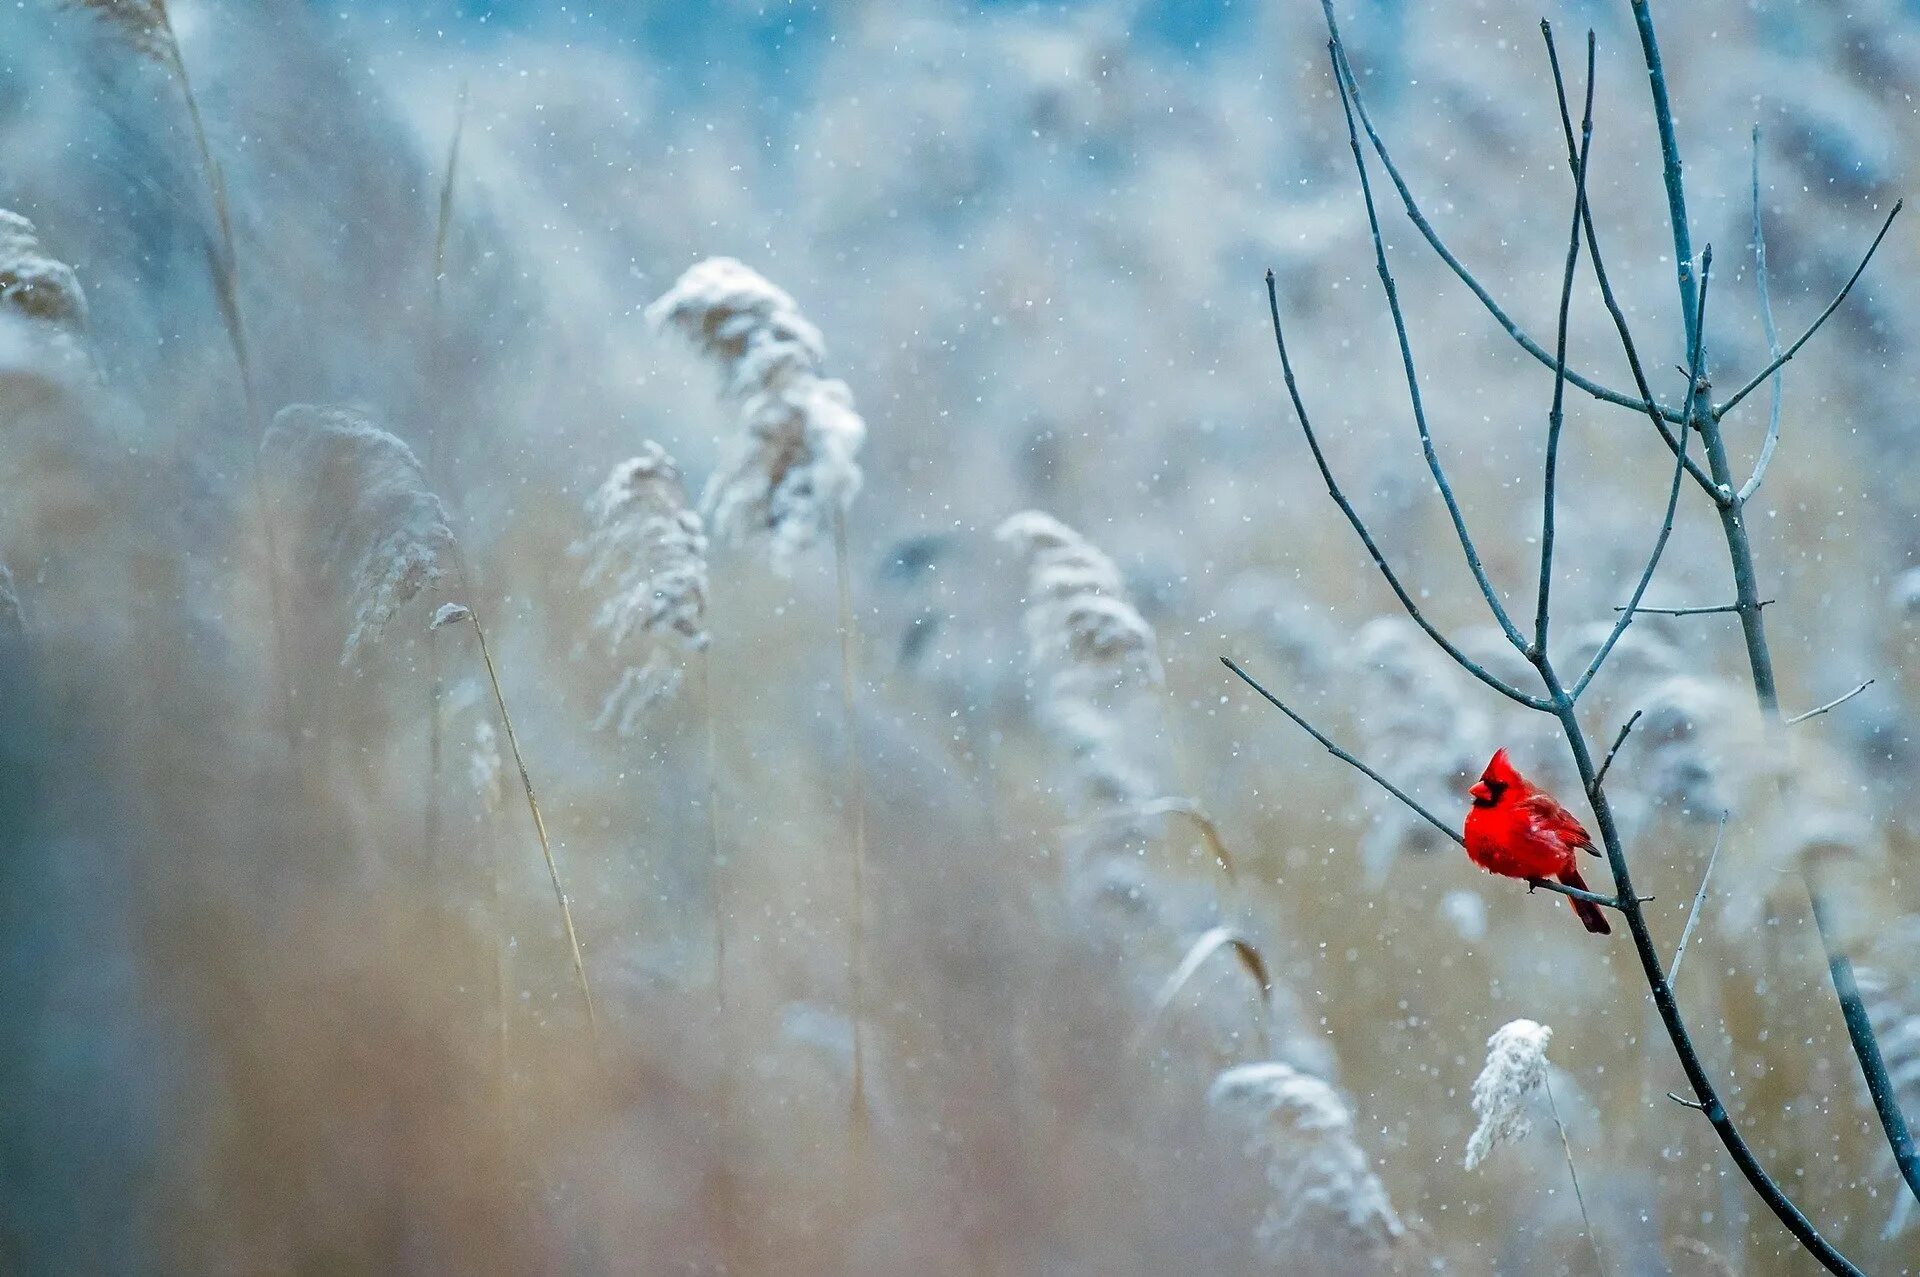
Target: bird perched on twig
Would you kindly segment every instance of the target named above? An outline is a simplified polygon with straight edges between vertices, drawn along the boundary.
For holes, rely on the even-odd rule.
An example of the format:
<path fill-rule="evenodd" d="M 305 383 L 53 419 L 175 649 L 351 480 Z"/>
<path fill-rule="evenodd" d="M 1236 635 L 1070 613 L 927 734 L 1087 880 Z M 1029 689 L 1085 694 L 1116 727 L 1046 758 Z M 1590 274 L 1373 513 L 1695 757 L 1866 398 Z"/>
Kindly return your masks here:
<path fill-rule="evenodd" d="M 1494 754 L 1478 782 L 1471 787 L 1472 806 L 1465 821 L 1464 840 L 1469 859 L 1482 868 L 1496 874 L 1535 882 L 1551 878 L 1581 891 L 1588 889 L 1578 869 L 1576 852 L 1599 855 L 1584 825 L 1556 800 L 1532 784 L 1514 768 L 1504 747 Z M 1589 933 L 1610 934 L 1610 928 L 1601 908 L 1592 902 L 1570 897 L 1572 907 Z"/>

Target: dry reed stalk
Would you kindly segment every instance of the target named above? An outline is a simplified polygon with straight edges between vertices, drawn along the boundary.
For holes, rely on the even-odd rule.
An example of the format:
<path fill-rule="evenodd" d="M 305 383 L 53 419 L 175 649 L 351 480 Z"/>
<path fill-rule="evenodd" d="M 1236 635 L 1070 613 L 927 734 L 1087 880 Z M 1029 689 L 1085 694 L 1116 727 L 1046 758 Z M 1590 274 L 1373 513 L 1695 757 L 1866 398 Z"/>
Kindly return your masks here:
<path fill-rule="evenodd" d="M 1234 1066 L 1219 1074 L 1208 1091 L 1209 1106 L 1243 1127 L 1246 1155 L 1263 1159 L 1273 1200 L 1255 1235 L 1274 1260 L 1284 1263 L 1312 1240 L 1350 1261 L 1341 1271 L 1384 1271 L 1407 1232 L 1357 1141 L 1351 1111 L 1326 1082 L 1277 1061 Z"/>
<path fill-rule="evenodd" d="M 1532 1127 L 1526 1106 L 1536 1091 L 1545 1095 L 1559 1136 L 1584 1230 L 1598 1272 L 1606 1272 L 1584 1199 L 1567 1133 L 1553 1096 L 1546 1050 L 1553 1033 L 1552 1028 L 1524 1018 L 1507 1023 L 1490 1036 L 1484 1067 L 1472 1086 L 1472 1108 L 1479 1121 L 1469 1140 L 1464 1166 L 1474 1170 L 1498 1145 L 1522 1140 Z"/>
<path fill-rule="evenodd" d="M 725 399 L 737 405 L 742 429 L 702 494 L 701 506 L 715 539 L 761 544 L 774 571 L 790 575 L 795 559 L 825 536 L 831 536 L 835 553 L 843 712 L 846 736 L 844 788 L 851 822 L 851 915 L 849 919 L 849 992 L 854 1040 L 851 1101 L 857 1129 L 865 1123 L 864 986 L 866 821 L 863 774 L 858 742 L 855 693 L 857 629 L 852 608 L 845 515 L 863 480 L 857 457 L 867 431 L 845 382 L 821 376 L 825 341 L 787 293 L 735 259 L 715 256 L 691 266 L 645 313 L 654 328 L 675 328 L 722 369 Z"/>
<path fill-rule="evenodd" d="M 726 880 L 719 808 L 719 761 L 718 722 L 712 673 L 712 651 L 710 645 L 699 652 L 698 663 L 705 732 L 709 853 L 709 890 L 715 948 L 713 976 L 717 1011 L 724 1015 L 726 999 Z"/>
<path fill-rule="evenodd" d="M 1137 1029 L 1129 1049 L 1136 1052 L 1181 991 L 1216 952 L 1226 948 L 1255 983 L 1261 1006 L 1261 1035 L 1263 1052 L 1270 1055 L 1274 1052 L 1273 1011 L 1273 983 L 1268 965 L 1255 943 L 1231 927 L 1220 925 L 1208 929 L 1190 945 L 1181 961 L 1155 995 L 1149 1016 Z"/>
<path fill-rule="evenodd" d="M 865 1119 L 864 1043 L 863 1020 L 864 996 L 867 829 L 862 761 L 856 735 L 855 686 L 858 638 L 853 615 L 844 510 L 835 507 L 833 528 L 836 570 L 842 701 L 846 739 L 845 763 L 852 830 L 852 902 L 850 920 L 850 998 L 853 1010 L 852 1103 L 857 1122 Z"/>
<path fill-rule="evenodd" d="M 166 0 L 67 0 L 68 6 L 88 11 L 114 30 L 134 54 L 160 65 L 178 87 L 186 110 L 214 216 L 216 236 L 207 253 L 214 291 L 241 381 L 248 429 L 256 436 L 263 436 L 267 425 L 261 408 L 239 294 L 237 258 L 224 173 L 212 152 L 198 100 L 179 45 Z M 252 483 L 262 525 L 277 666 L 272 673 L 279 689 L 289 754 L 297 754 L 299 735 L 294 702 L 278 532 L 273 508 L 269 502 L 258 451 L 252 453 Z"/>
<path fill-rule="evenodd" d="M 452 219 L 453 199 L 467 104 L 467 85 L 461 82 L 453 130 L 439 196 L 433 250 L 428 319 L 428 364 L 431 373 L 437 373 L 442 363 L 443 337 L 441 322 L 445 249 Z M 443 765 L 443 714 L 444 684 L 438 644 L 429 644 L 429 777 L 424 823 L 424 840 L 429 857 L 438 851 Z M 426 431 L 426 471 L 432 479 L 439 480 L 439 424 L 429 418 Z"/>
<path fill-rule="evenodd" d="M 450 603 L 441 606 L 430 624 L 435 630 L 464 621 L 470 624 L 477 639 L 490 685 L 533 822 L 567 937 L 575 979 L 580 991 L 596 1050 L 600 1039 L 597 1013 L 584 967 L 583 955 L 569 902 L 552 849 L 544 821 L 504 696 L 484 629 L 476 613 L 469 606 Z"/>

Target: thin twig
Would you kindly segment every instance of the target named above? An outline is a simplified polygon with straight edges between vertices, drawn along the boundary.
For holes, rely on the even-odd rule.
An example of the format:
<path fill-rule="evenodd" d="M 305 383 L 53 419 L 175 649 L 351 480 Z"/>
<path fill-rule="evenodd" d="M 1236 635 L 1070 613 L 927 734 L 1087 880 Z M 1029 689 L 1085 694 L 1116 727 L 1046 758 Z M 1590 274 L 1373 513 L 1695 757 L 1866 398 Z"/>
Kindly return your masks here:
<path fill-rule="evenodd" d="M 1547 646 L 1554 547 L 1559 446 L 1563 428 L 1567 341 L 1573 283 L 1578 262 L 1593 126 L 1595 40 L 1591 30 L 1588 37 L 1586 94 L 1579 151 L 1575 173 L 1575 193 L 1556 324 L 1555 374 L 1544 463 L 1541 543 L 1533 651 L 1544 652 Z"/>
<path fill-rule="evenodd" d="M 1740 613 L 1742 605 L 1737 603 L 1718 605 L 1686 607 L 1661 607 L 1645 605 L 1614 607 L 1615 612 L 1681 617 L 1727 613 Z M 1774 599 L 1757 600 L 1753 606 L 1762 607 L 1774 604 Z"/>
<path fill-rule="evenodd" d="M 1310 735 L 1332 755 L 1359 771 L 1460 846 L 1466 847 L 1462 834 L 1376 770 L 1334 742 L 1311 723 L 1278 698 L 1230 658 L 1222 656 L 1222 663 L 1255 691 Z M 1529 889 L 1544 889 L 1573 899 L 1584 900 L 1602 907 L 1620 909 L 1620 901 L 1607 896 L 1545 879 L 1528 879 Z"/>
<path fill-rule="evenodd" d="M 1802 713 L 1785 719 L 1785 724 L 1790 726 L 1824 714 L 1862 693 L 1874 684 L 1876 680 L 1869 678 L 1859 685 L 1833 700 Z"/>
<path fill-rule="evenodd" d="M 1712 873 L 1722 846 L 1729 816 L 1728 812 L 1723 811 L 1713 847 L 1676 950 L 1667 978 L 1669 985 L 1675 984 L 1682 959 L 1701 913 L 1702 907 L 1707 896 Z"/>
<path fill-rule="evenodd" d="M 1388 264 L 1370 177 L 1356 129 L 1351 87 L 1343 70 L 1337 43 L 1330 43 L 1329 51 L 1347 125 L 1350 146 L 1356 166 L 1372 238 L 1376 271 L 1384 289 L 1395 330 L 1412 413 L 1426 463 L 1443 499 L 1469 569 L 1501 630 L 1518 651 L 1527 652 L 1530 646 L 1511 619 L 1485 569 L 1436 450 L 1427 421 L 1409 336 L 1393 275 Z"/>
<path fill-rule="evenodd" d="M 1761 209 L 1759 174 L 1760 129 L 1756 123 L 1752 130 L 1751 185 L 1752 202 L 1751 219 L 1755 264 L 1755 277 L 1762 322 L 1770 358 L 1780 360 L 1781 351 L 1770 299 L 1768 270 Z M 1781 428 L 1783 399 L 1783 378 L 1777 369 L 1771 379 L 1769 421 L 1761 450 L 1752 474 L 1739 491 L 1738 498 L 1744 504 L 1759 487 L 1775 451 Z"/>
<path fill-rule="evenodd" d="M 1506 683 L 1451 642 L 1425 615 L 1387 561 L 1361 516 L 1345 495 L 1330 468 L 1303 401 L 1289 355 L 1279 311 L 1275 275 L 1269 269 L 1265 281 L 1272 325 L 1286 387 L 1295 415 L 1330 496 L 1355 531 L 1385 581 L 1408 614 L 1428 637 L 1467 672 L 1503 695 L 1535 710 L 1545 710 L 1545 703 Z"/>
<path fill-rule="evenodd" d="M 1598 790 L 1603 783 L 1617 755 L 1635 726 L 1644 713 L 1644 709 L 1636 709 L 1622 726 L 1608 750 L 1600 767 L 1594 777 L 1590 791 Z"/>
<path fill-rule="evenodd" d="M 1221 660 L 1226 667 L 1311 736 L 1331 754 L 1359 771 L 1455 842 L 1465 848 L 1464 838 L 1458 831 L 1373 768 L 1337 744 L 1258 682 L 1231 658 L 1222 656 Z"/>
<path fill-rule="evenodd" d="M 1713 408 L 1712 415 L 1718 421 L 1748 395 L 1771 377 L 1800 350 L 1836 311 L 1865 271 L 1904 205 L 1904 200 L 1897 200 L 1889 212 L 1878 233 L 1850 277 L 1830 303 L 1805 331 L 1783 352 L 1724 402 Z"/>
<path fill-rule="evenodd" d="M 1398 193 L 1410 221 L 1450 270 L 1468 287 L 1492 317 L 1520 347 L 1546 367 L 1555 368 L 1554 356 L 1523 331 L 1449 248 L 1425 216 L 1376 129 L 1353 77 L 1329 0 L 1321 0 L 1328 27 L 1340 64 L 1346 68 L 1345 80 L 1364 131 Z M 1668 420 L 1678 422 L 1682 415 L 1674 409 L 1652 404 L 1649 396 L 1637 400 L 1569 369 L 1568 381 L 1596 398 L 1629 408 L 1644 409 L 1650 407 Z"/>
<path fill-rule="evenodd" d="M 1565 1125 L 1558 1110 L 1551 1086 L 1550 1077 L 1543 1073 L 1542 1084 L 1549 1100 L 1550 1109 L 1563 1146 L 1563 1150 L 1577 1204 L 1583 1220 L 1584 1229 L 1598 1272 L 1604 1274 L 1606 1270 L 1598 1247 L 1597 1240 L 1580 1185 Z"/>

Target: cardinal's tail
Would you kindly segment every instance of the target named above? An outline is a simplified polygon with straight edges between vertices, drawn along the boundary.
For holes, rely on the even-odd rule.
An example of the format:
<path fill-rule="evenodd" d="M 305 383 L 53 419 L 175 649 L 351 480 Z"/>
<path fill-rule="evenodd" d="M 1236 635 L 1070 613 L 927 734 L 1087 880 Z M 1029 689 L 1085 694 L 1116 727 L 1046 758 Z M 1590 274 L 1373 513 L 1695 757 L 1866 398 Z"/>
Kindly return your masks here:
<path fill-rule="evenodd" d="M 1588 932 L 1599 934 L 1610 934 L 1611 930 L 1601 907 L 1589 901 L 1570 898 L 1571 906 Z M 1572 866 L 1557 875 L 1559 881 L 1565 885 L 1585 891 L 1587 886 L 1577 868 Z"/>

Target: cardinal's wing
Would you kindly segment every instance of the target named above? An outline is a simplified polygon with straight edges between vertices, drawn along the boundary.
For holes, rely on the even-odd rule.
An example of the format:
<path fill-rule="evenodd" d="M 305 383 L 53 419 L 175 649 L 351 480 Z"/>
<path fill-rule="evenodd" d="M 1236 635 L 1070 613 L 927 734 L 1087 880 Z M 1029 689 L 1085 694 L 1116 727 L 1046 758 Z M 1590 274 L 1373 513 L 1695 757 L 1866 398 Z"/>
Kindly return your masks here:
<path fill-rule="evenodd" d="M 1537 792 L 1522 800 L 1521 805 L 1534 829 L 1543 833 L 1550 834 L 1566 845 L 1598 855 L 1590 834 L 1576 817 L 1548 794 Z"/>

